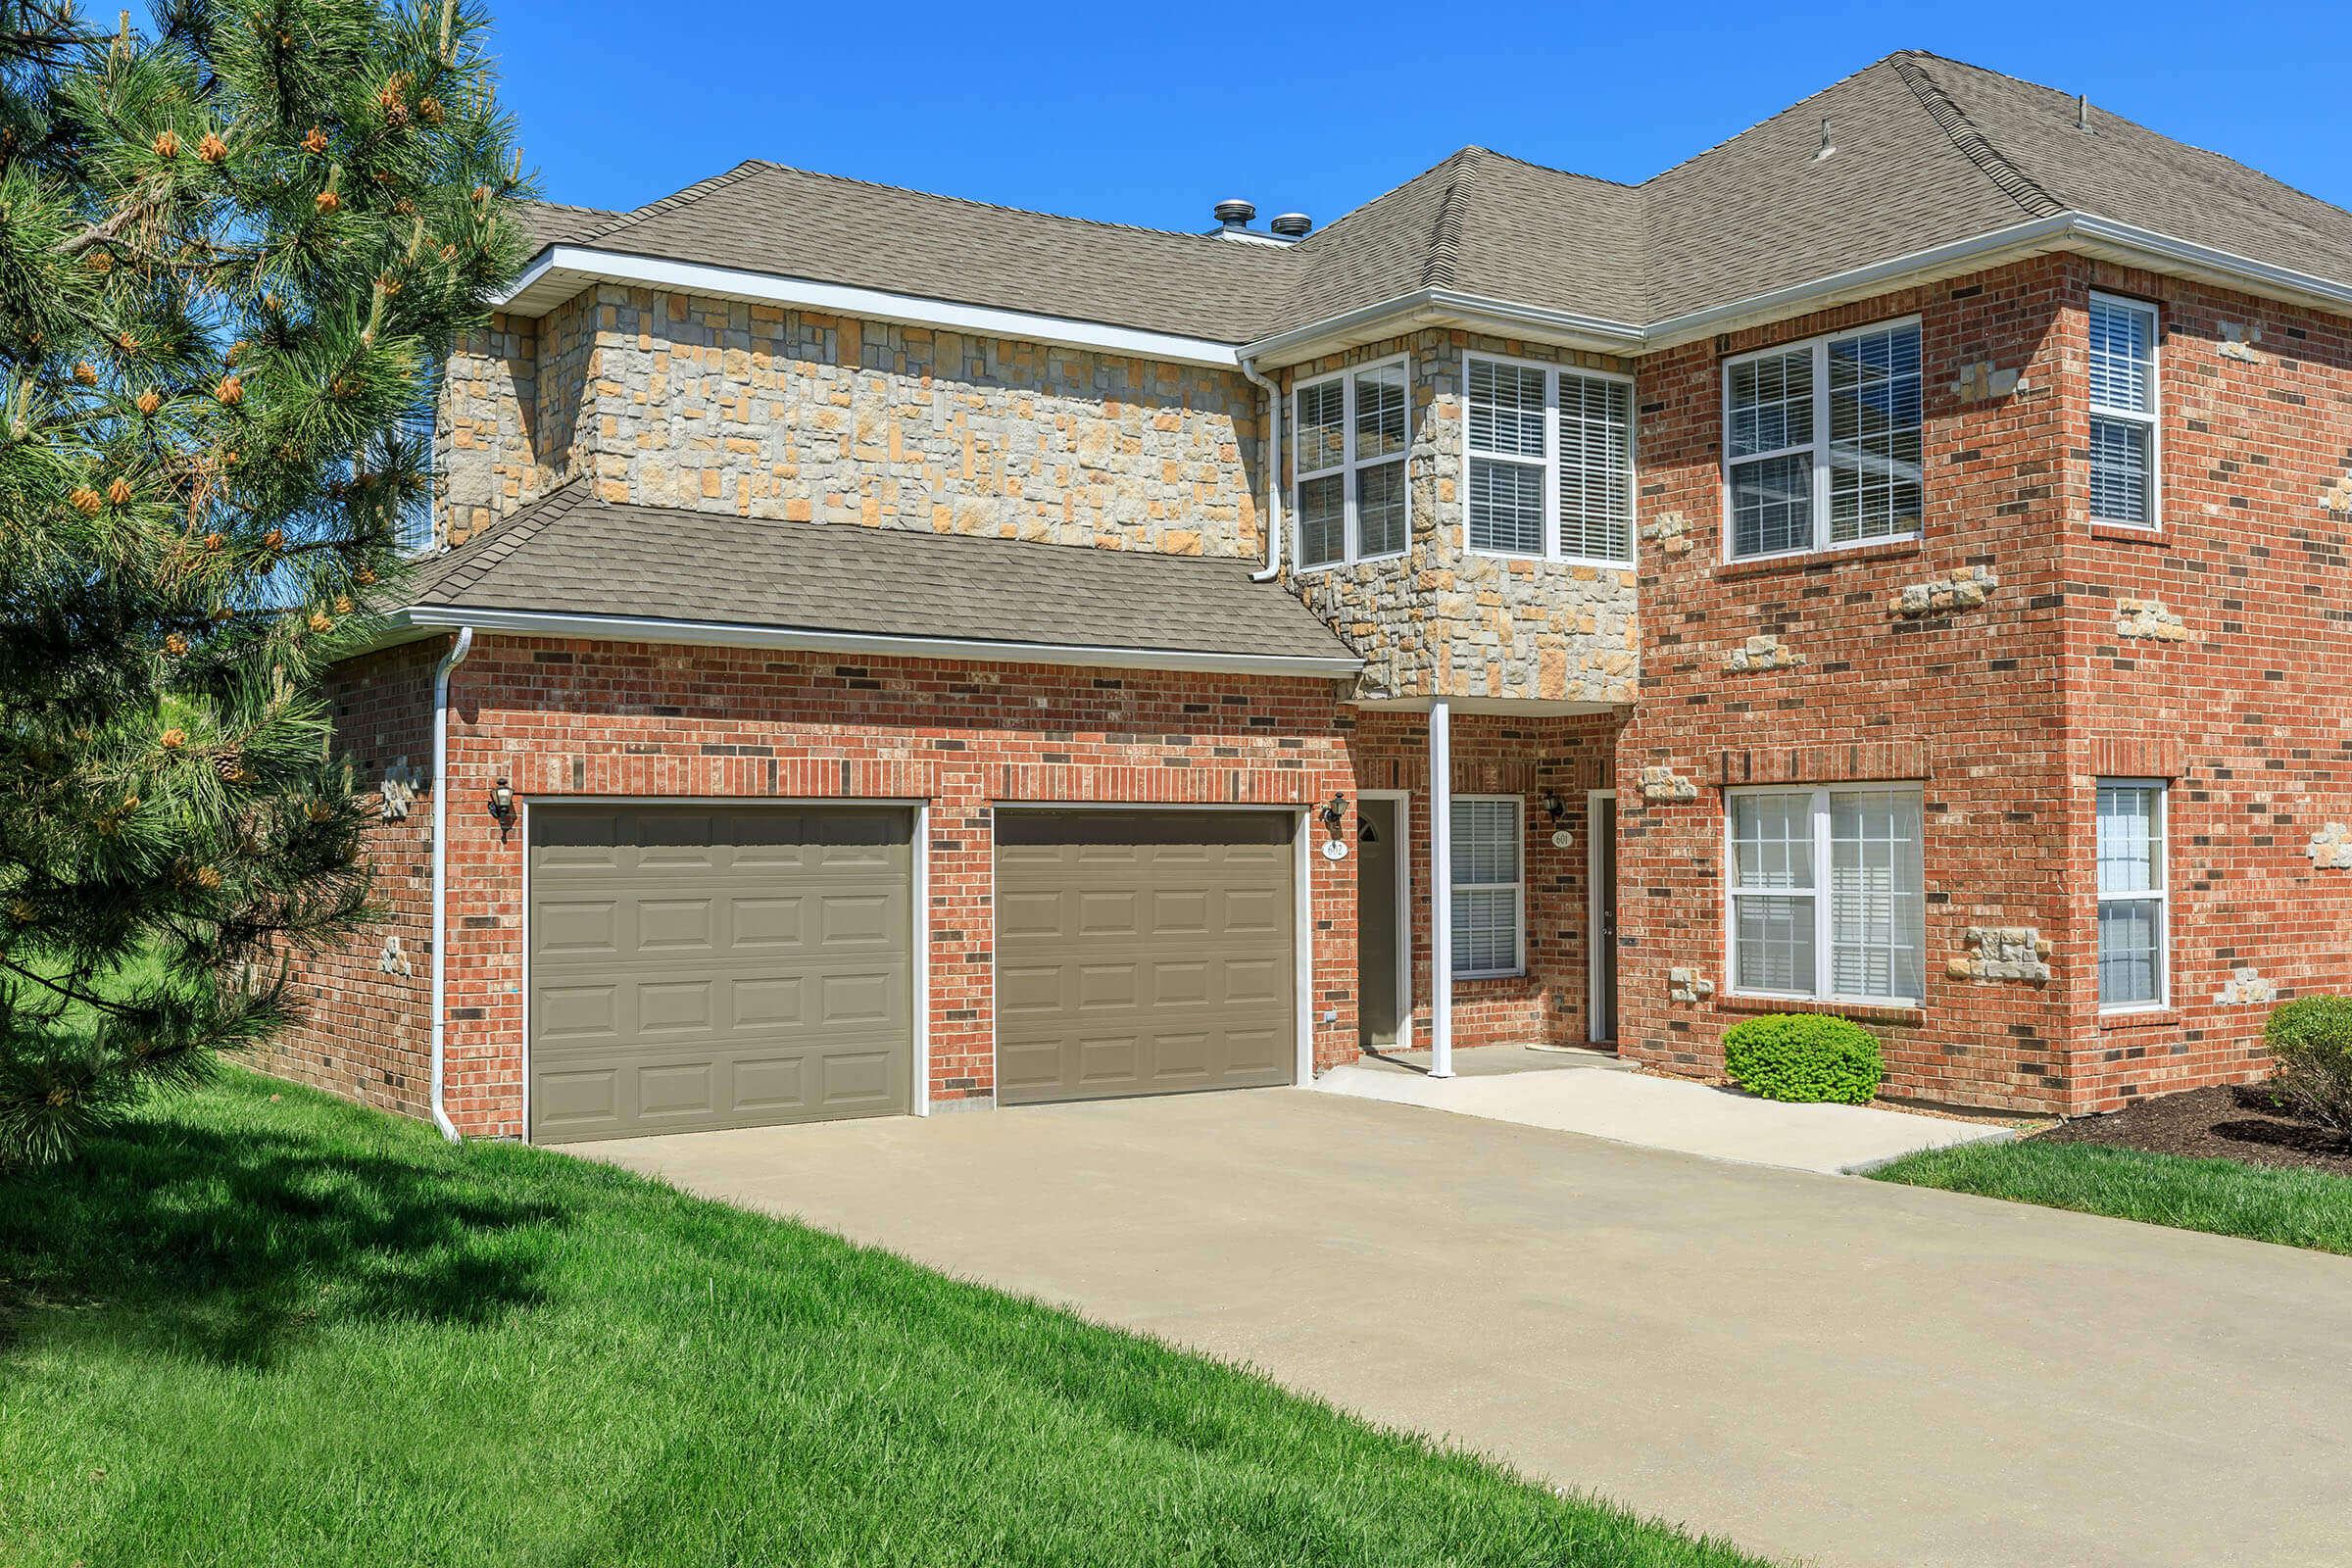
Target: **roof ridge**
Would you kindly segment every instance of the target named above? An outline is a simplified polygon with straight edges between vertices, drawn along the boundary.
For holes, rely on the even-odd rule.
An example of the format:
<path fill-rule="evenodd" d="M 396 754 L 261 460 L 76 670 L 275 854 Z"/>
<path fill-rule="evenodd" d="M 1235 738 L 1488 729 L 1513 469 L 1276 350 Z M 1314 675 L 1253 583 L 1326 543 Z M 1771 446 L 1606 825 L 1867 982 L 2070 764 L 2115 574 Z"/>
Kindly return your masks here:
<path fill-rule="evenodd" d="M 692 204 L 715 190 L 740 181 L 756 170 L 764 166 L 760 160 L 745 160 L 731 169 L 683 187 L 669 195 L 618 214 L 615 221 L 593 229 L 575 243 L 584 243 L 615 233 L 649 217 Z"/>
<path fill-rule="evenodd" d="M 1430 251 L 1422 270 L 1422 282 L 1425 287 L 1448 286 L 1458 281 L 1461 247 L 1467 193 L 1463 190 L 1475 163 L 1474 154 L 1485 154 L 1485 148 L 1466 147 L 1443 193 L 1433 224 Z"/>
<path fill-rule="evenodd" d="M 766 159 L 752 158 L 727 171 L 624 215 L 626 222 L 596 231 L 592 238 L 611 233 L 643 218 L 690 204 L 719 188 L 760 172 L 781 173 L 933 200 L 1020 217 L 1153 236 L 1227 244 L 1217 234 L 1130 223 L 992 202 L 964 196 L 813 170 Z"/>
<path fill-rule="evenodd" d="M 1639 191 L 1642 183 L 1624 181 L 1568 169 L 1478 144 L 1473 144 L 1462 151 L 1481 153 L 1488 157 L 1518 165 L 1544 172 L 1628 191 Z"/>
<path fill-rule="evenodd" d="M 1474 143 L 1458 148 L 1404 179 L 1347 210 L 1315 229 L 1290 249 L 1293 254 L 1313 256 L 1321 244 L 1344 225 L 1388 198 L 1464 160 L 1469 154 L 1486 151 Z"/>
<path fill-rule="evenodd" d="M 503 524 L 494 524 L 482 538 L 480 548 L 447 563 L 416 590 L 419 595 L 428 591 L 453 595 L 469 590 L 490 571 L 531 541 L 548 523 L 569 514 L 591 491 L 584 477 L 566 481 L 541 499 L 521 509 Z"/>
<path fill-rule="evenodd" d="M 594 216 L 609 217 L 625 216 L 631 210 L 599 208 L 582 204 L 560 202 L 533 197 L 525 199 L 527 205 Z"/>
<path fill-rule="evenodd" d="M 1887 57 L 1901 79 L 1958 150 L 2030 216 L 2039 218 L 2066 211 L 2068 206 L 2002 155 L 1925 69 L 1909 56 L 1920 53 L 1908 51 Z"/>
<path fill-rule="evenodd" d="M 1899 51 L 1872 61 L 1837 79 L 1702 149 L 1656 172 L 1633 188 L 1643 189 L 1728 146 L 1760 127 L 1790 113 L 1894 60 Z"/>

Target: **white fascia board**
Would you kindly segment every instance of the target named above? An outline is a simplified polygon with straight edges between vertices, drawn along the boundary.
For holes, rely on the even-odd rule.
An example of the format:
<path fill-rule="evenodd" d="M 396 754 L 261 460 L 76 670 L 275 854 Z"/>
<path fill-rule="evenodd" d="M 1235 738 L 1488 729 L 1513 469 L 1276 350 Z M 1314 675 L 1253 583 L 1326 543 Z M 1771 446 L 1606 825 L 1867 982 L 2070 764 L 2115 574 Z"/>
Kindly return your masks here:
<path fill-rule="evenodd" d="M 1181 335 L 1031 313 L 965 304 L 823 281 L 559 244 L 545 248 L 493 305 L 514 315 L 540 316 L 593 281 L 609 281 L 915 325 L 988 337 L 1062 345 L 1161 361 L 1230 369 L 1237 367 L 1241 351 L 1234 345 Z"/>
<path fill-rule="evenodd" d="M 1249 343 L 1240 351 L 1243 357 L 1264 368 L 1277 368 L 1312 360 L 1323 353 L 1407 332 L 1424 323 L 1456 326 L 1500 337 L 1530 339 L 1601 353 L 1634 354 L 1643 348 L 1644 332 L 1639 325 L 1582 314 L 1528 306 L 1439 288 L 1424 288 L 1333 316 Z"/>
<path fill-rule="evenodd" d="M 547 612 L 416 605 L 386 617 L 395 642 L 402 631 L 472 626 L 479 633 L 814 652 L 862 657 L 888 657 L 1116 668 L 1158 669 L 1337 679 L 1351 677 L 1363 667 L 1353 656 L 1283 656 L 890 635 L 654 618 L 573 614 Z"/>

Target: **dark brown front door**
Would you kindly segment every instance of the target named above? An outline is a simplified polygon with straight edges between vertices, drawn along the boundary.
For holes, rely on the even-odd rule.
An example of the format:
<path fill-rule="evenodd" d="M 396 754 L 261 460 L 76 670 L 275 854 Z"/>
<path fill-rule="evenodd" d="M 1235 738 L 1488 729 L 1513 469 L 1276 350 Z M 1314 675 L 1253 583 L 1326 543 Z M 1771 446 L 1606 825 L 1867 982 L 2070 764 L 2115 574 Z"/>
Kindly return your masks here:
<path fill-rule="evenodd" d="M 1272 812 L 1001 809 L 996 816 L 997 1095 L 1007 1104 L 1287 1084 L 1295 1079 L 1295 929 L 1292 815 Z"/>
<path fill-rule="evenodd" d="M 1618 931 L 1616 802 L 1613 794 L 1594 796 L 1589 830 L 1589 861 L 1593 890 L 1591 1039 L 1596 1042 L 1614 1042 L 1618 1028 Z"/>
<path fill-rule="evenodd" d="M 1403 853 L 1398 824 L 1398 802 L 1376 798 L 1358 802 L 1357 866 L 1358 925 L 1358 995 L 1359 1045 L 1381 1051 L 1397 1045 L 1399 1009 L 1397 912 L 1399 856 Z"/>
<path fill-rule="evenodd" d="M 912 1054 L 910 813 L 858 808 L 539 807 L 530 811 L 530 1120 L 534 1139 L 559 1142 L 905 1112 L 909 1106 Z"/>

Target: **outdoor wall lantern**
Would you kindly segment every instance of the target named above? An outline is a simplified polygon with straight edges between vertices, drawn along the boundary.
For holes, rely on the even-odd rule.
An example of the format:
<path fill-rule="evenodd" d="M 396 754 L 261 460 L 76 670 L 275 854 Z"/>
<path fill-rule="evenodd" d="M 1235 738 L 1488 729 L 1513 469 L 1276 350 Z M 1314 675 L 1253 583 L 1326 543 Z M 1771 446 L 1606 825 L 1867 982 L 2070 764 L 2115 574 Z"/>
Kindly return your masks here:
<path fill-rule="evenodd" d="M 1336 830 L 1341 826 L 1346 814 L 1348 804 L 1347 798 L 1344 793 L 1336 793 L 1331 801 L 1322 807 L 1320 813 L 1322 820 L 1328 828 Z"/>
<path fill-rule="evenodd" d="M 1566 805 L 1556 791 L 1546 790 L 1543 796 L 1541 804 L 1551 821 L 1556 824 L 1566 813 Z"/>
<path fill-rule="evenodd" d="M 507 776 L 499 776 L 488 801 L 488 808 L 493 817 L 503 825 L 511 824 L 514 814 L 514 794 Z"/>

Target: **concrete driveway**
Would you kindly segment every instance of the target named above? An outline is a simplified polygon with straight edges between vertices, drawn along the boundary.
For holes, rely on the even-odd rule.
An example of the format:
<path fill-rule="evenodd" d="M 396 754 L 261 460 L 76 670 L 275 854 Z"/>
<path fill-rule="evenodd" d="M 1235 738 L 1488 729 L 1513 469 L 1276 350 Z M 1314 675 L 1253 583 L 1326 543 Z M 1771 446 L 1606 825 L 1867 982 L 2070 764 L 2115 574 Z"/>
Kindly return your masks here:
<path fill-rule="evenodd" d="M 1535 1473 L 1786 1558 L 1831 1565 L 2342 1565 L 2352 1551 L 2352 1259 L 1862 1181 L 1725 1163 L 1400 1105 L 1276 1090 L 577 1146 L 711 1196 L 806 1220 L 936 1266 L 1238 1360 L 1377 1420 L 1452 1438 Z"/>

